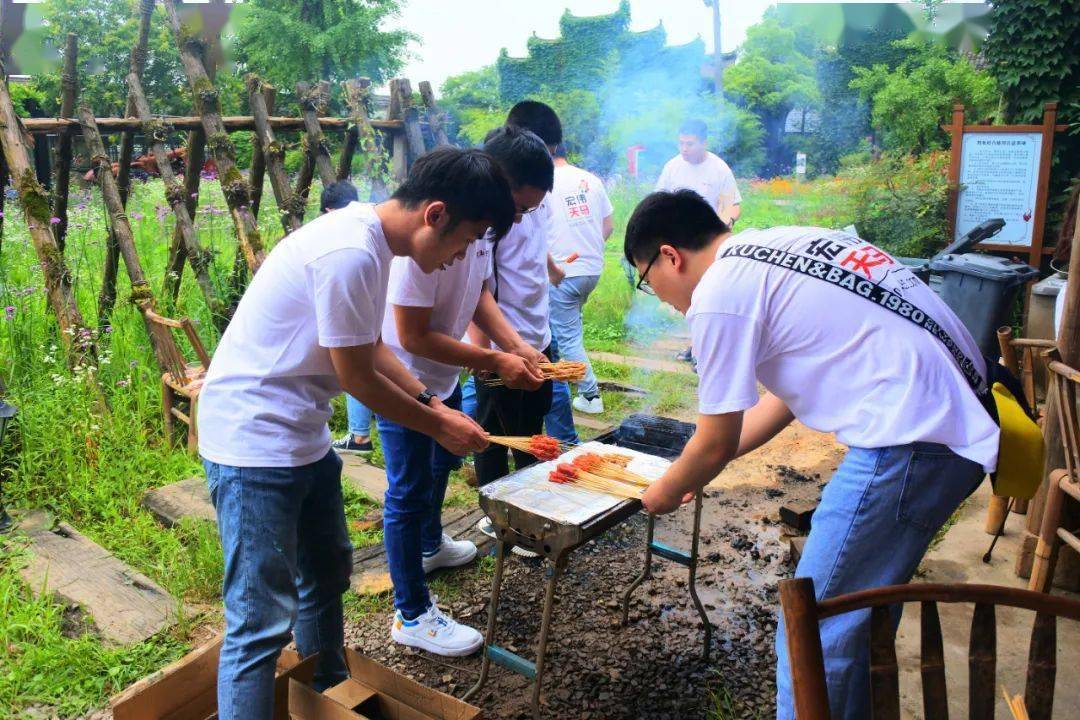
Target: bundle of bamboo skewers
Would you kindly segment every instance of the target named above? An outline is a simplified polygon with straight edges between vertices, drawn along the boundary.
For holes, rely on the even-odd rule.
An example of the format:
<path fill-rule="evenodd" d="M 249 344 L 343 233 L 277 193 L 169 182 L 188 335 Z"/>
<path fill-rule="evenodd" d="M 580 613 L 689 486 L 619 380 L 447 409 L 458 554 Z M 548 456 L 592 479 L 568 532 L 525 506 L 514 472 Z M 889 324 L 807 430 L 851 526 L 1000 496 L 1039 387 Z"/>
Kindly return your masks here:
<path fill-rule="evenodd" d="M 578 382 L 584 378 L 586 371 L 586 366 L 585 362 L 565 361 L 556 362 L 542 362 L 538 364 L 541 372 L 547 380 L 571 382 Z M 505 386 L 505 381 L 496 375 L 483 378 L 484 384 L 490 387 Z"/>
<path fill-rule="evenodd" d="M 1023 696 L 1018 695 L 1011 696 L 1003 685 L 1001 689 L 1009 710 L 1015 720 L 1029 720 L 1029 716 Z"/>
<path fill-rule="evenodd" d="M 486 439 L 492 443 L 521 451 L 532 455 L 543 461 L 554 460 L 574 446 L 571 444 L 561 442 L 552 437 L 544 435 L 534 435 L 530 437 L 520 436 L 490 436 Z"/>
<path fill-rule="evenodd" d="M 626 499 L 640 499 L 643 489 L 627 483 L 584 471 L 570 463 L 560 463 L 555 470 L 549 474 L 549 481 L 559 484 L 565 484 Z"/>

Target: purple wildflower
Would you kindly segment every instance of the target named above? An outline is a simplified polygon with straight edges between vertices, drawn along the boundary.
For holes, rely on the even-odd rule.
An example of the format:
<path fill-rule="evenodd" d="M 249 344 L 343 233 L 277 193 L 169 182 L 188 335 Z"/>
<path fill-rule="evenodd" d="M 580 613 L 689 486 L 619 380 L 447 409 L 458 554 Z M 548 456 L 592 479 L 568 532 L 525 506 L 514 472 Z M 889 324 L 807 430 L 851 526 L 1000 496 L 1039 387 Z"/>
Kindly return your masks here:
<path fill-rule="evenodd" d="M 60 223 L 62 219 L 56 216 L 54 216 L 50 218 L 50 224 L 55 225 Z"/>
<path fill-rule="evenodd" d="M 14 317 L 17 309 L 13 306 L 6 306 L 4 309 L 5 315 L 7 320 L 12 320 Z"/>

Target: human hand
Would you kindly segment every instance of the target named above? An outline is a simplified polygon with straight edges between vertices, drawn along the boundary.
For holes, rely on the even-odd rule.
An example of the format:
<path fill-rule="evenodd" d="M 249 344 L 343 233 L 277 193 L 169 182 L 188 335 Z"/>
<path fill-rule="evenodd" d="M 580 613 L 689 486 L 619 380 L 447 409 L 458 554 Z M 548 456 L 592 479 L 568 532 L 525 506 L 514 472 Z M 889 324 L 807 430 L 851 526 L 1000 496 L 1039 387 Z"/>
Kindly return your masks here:
<path fill-rule="evenodd" d="M 435 437 L 436 441 L 452 453 L 459 456 L 465 456 L 473 452 L 479 452 L 488 446 L 487 434 L 482 427 L 466 414 L 443 405 L 436 411 L 440 413 L 439 429 Z"/>
<path fill-rule="evenodd" d="M 508 388 L 524 390 L 536 390 L 541 386 L 545 379 L 533 356 L 528 357 L 514 353 L 505 353 L 499 352 L 495 360 L 495 371 Z"/>
<path fill-rule="evenodd" d="M 549 281 L 552 286 L 557 286 L 565 279 L 566 275 L 565 271 L 555 263 L 548 263 L 548 269 Z"/>
<path fill-rule="evenodd" d="M 649 512 L 655 515 L 670 513 L 694 499 L 694 492 L 684 493 L 676 487 L 667 487 L 672 484 L 661 479 L 651 484 L 642 497 L 642 503 Z"/>

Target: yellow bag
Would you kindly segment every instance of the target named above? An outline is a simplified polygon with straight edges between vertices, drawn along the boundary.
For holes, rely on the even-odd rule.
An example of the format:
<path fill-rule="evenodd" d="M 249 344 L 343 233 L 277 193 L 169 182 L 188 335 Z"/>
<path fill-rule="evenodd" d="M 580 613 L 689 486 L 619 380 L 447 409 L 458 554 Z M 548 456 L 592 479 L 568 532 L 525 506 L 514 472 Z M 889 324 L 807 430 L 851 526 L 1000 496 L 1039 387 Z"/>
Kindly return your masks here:
<path fill-rule="evenodd" d="M 993 477 L 994 493 L 999 496 L 1029 499 L 1034 496 L 1044 477 L 1045 445 L 1042 430 L 1027 414 L 1015 396 L 1000 382 L 993 382 L 992 392 L 1000 433 L 997 469 Z"/>

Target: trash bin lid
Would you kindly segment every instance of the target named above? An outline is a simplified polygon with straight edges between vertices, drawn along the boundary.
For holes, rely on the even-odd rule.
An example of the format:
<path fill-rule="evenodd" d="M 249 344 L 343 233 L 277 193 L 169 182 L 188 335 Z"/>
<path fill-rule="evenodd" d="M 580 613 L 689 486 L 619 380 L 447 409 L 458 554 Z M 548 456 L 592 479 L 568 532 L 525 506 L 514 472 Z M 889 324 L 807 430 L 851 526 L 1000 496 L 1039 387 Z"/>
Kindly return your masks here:
<path fill-rule="evenodd" d="M 933 272 L 952 272 L 1010 284 L 1024 282 L 1038 276 L 1038 271 L 1027 264 L 1014 262 L 1009 259 L 975 253 L 951 254 L 931 260 L 930 267 Z"/>

